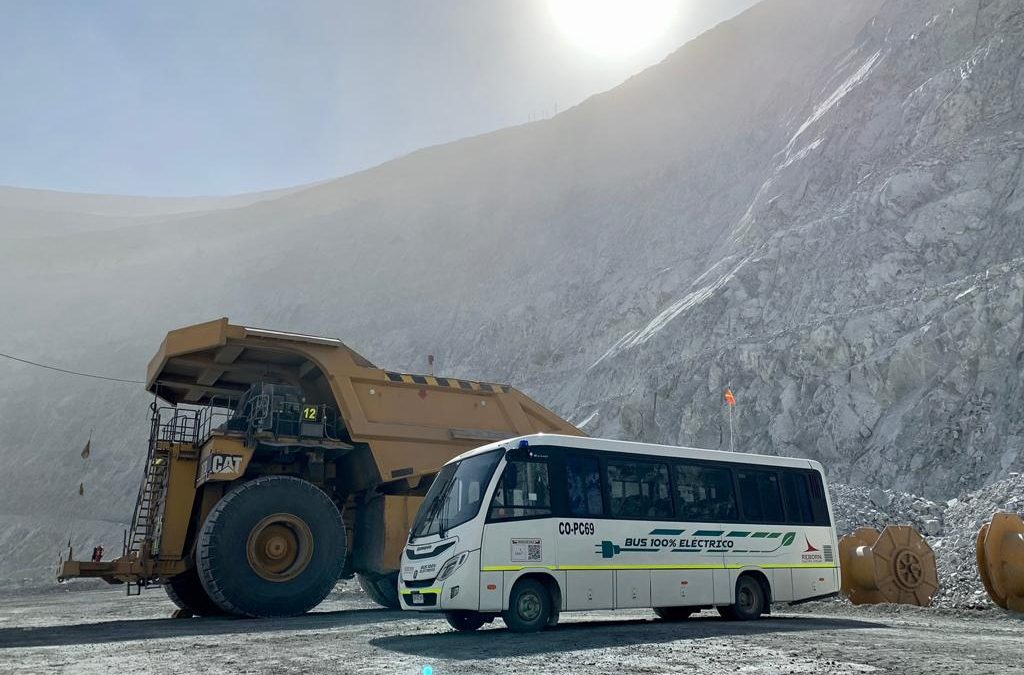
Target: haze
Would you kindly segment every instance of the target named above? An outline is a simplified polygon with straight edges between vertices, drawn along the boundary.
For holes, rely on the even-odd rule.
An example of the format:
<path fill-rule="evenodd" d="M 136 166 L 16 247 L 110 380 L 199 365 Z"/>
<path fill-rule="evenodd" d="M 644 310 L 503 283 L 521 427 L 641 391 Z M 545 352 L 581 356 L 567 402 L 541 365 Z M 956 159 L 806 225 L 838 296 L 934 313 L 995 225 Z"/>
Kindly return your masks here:
<path fill-rule="evenodd" d="M 423 147 L 553 115 L 657 62 L 691 38 L 753 4 L 755 0 L 677 0 L 669 23 L 653 42 L 630 54 L 588 51 L 557 26 L 547 0 L 333 2 L 325 0 L 209 3 L 191 0 L 167 4 L 108 0 L 86 3 L 3 0 L 0 27 L 0 89 L 5 95 L 0 111 L 0 185 L 101 193 L 160 195 L 233 194 L 313 182 L 354 172 Z"/>

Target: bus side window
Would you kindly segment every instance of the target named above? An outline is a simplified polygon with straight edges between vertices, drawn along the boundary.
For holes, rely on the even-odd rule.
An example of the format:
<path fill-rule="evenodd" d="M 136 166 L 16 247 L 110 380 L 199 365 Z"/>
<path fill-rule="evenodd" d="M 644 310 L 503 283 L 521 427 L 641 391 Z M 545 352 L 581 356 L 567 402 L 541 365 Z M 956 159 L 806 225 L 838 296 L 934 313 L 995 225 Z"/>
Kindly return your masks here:
<path fill-rule="evenodd" d="M 611 517 L 626 518 L 671 518 L 673 514 L 672 500 L 669 491 L 669 481 L 668 468 L 666 464 L 620 460 L 609 460 L 606 466 L 610 497 Z"/>
<path fill-rule="evenodd" d="M 787 518 L 787 522 L 793 524 L 813 524 L 815 520 L 813 510 L 807 474 L 799 471 L 782 471 L 782 484 Z"/>
<path fill-rule="evenodd" d="M 550 485 L 547 461 L 508 461 L 493 497 L 489 516 L 490 520 L 503 520 L 551 515 Z"/>
<path fill-rule="evenodd" d="M 812 471 L 809 475 L 811 499 L 814 519 L 814 524 L 818 526 L 830 526 L 831 522 L 824 490 L 824 484 L 820 473 L 816 471 Z"/>
<path fill-rule="evenodd" d="M 571 515 L 577 517 L 599 517 L 603 515 L 603 510 L 599 463 L 596 457 L 569 454 L 564 456 L 566 476 L 567 498 L 568 510 Z"/>
<path fill-rule="evenodd" d="M 737 476 L 739 488 L 739 495 L 743 510 L 743 519 L 752 523 L 784 523 L 785 521 L 780 488 L 777 475 L 771 471 L 741 468 L 737 470 Z"/>
<path fill-rule="evenodd" d="M 682 463 L 675 466 L 675 484 L 676 488 L 679 520 L 690 522 L 735 522 L 738 518 L 738 513 L 732 479 L 732 470 L 724 467 L 713 467 Z"/>

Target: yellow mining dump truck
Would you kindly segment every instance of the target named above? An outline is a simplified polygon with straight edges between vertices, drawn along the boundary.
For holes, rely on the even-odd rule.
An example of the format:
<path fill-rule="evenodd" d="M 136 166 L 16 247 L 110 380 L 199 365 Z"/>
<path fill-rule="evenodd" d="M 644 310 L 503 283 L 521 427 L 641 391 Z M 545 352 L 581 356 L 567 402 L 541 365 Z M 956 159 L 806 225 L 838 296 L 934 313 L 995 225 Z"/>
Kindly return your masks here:
<path fill-rule="evenodd" d="M 226 318 L 171 331 L 148 366 L 147 388 L 154 396 L 148 454 L 133 519 L 121 557 L 111 561 L 63 561 L 58 578 L 97 577 L 135 589 L 162 583 L 178 607 L 199 615 L 285 616 L 303 613 L 323 601 L 338 579 L 356 574 L 367 593 L 379 604 L 398 608 L 397 570 L 412 518 L 437 471 L 447 460 L 468 449 L 503 438 L 538 432 L 582 435 L 579 430 L 511 386 L 388 371 L 378 368 L 338 340 L 234 325 Z"/>

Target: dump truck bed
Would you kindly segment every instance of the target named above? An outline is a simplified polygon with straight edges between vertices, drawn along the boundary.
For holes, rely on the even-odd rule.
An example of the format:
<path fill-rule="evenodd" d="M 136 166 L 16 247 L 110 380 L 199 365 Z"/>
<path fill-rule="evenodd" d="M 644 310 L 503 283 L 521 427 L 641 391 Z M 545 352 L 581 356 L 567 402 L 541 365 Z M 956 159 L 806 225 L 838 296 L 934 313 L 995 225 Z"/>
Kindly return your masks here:
<path fill-rule="evenodd" d="M 348 435 L 344 440 L 369 445 L 382 482 L 437 472 L 442 463 L 466 449 L 511 436 L 538 432 L 583 435 L 580 430 L 510 385 L 451 378 L 400 373 L 379 368 L 338 339 L 234 325 L 226 318 L 171 331 L 148 366 L 147 390 L 172 403 L 206 405 L 241 396 L 252 384 L 269 378 L 303 388 L 312 399 L 337 402 Z"/>

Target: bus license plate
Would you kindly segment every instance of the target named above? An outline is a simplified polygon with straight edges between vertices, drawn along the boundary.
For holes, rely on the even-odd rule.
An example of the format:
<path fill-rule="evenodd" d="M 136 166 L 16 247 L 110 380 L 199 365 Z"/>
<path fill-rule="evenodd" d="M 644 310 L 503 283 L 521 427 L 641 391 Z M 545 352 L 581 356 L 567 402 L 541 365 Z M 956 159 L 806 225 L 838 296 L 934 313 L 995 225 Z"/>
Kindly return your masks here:
<path fill-rule="evenodd" d="M 422 605 L 424 602 L 424 597 L 422 593 L 412 593 L 412 604 L 417 605 Z"/>

